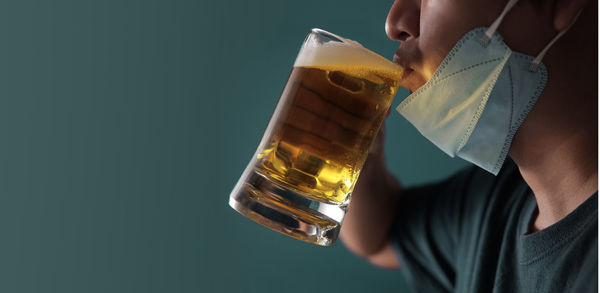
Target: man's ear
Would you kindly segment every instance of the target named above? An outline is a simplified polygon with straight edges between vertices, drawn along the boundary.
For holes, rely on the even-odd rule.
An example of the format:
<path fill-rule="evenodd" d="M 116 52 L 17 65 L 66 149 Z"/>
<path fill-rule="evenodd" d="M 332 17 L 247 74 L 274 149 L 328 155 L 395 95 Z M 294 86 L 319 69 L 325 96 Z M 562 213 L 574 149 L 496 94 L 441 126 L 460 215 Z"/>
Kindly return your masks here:
<path fill-rule="evenodd" d="M 553 25 L 555 30 L 560 31 L 564 29 L 568 26 L 573 22 L 575 17 L 583 8 L 587 4 L 588 0 L 556 0 L 554 10 Z"/>

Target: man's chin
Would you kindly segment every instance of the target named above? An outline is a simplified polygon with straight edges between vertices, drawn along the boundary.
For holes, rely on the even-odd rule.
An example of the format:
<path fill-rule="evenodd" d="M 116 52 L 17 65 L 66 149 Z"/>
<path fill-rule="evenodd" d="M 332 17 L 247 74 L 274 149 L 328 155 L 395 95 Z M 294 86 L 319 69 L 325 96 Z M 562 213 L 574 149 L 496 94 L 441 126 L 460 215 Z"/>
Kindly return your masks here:
<path fill-rule="evenodd" d="M 403 76 L 403 78 L 400 83 L 400 87 L 401 87 L 409 91 L 411 94 L 417 90 L 426 83 L 421 79 L 423 78 L 419 78 L 418 73 L 417 73 L 412 70 L 408 71 L 407 69 L 407 71 Z"/>

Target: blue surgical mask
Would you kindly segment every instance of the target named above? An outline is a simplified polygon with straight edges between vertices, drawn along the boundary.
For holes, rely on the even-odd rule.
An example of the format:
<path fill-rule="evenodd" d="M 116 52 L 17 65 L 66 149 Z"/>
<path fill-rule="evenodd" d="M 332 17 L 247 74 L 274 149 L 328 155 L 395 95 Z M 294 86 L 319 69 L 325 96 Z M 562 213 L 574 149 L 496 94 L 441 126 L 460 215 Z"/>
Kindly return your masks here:
<path fill-rule="evenodd" d="M 505 15 L 518 0 L 510 0 L 502 13 L 489 28 L 482 27 L 473 29 L 460 39 L 442 62 L 429 81 L 399 104 L 397 111 L 413 124 L 424 136 L 451 157 L 458 156 L 496 175 L 504 163 L 514 135 L 536 102 L 547 82 L 547 70 L 541 60 L 552 44 L 570 28 L 570 26 L 559 33 L 540 53 L 536 58 L 513 51 L 505 44 L 496 30 Z"/>

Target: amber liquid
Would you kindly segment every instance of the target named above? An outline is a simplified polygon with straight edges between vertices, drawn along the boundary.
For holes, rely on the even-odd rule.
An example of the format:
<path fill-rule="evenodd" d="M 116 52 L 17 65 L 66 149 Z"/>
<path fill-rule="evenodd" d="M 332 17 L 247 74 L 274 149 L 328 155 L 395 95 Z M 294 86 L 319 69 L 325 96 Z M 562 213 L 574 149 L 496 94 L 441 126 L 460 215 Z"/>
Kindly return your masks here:
<path fill-rule="evenodd" d="M 402 72 L 384 72 L 368 68 L 337 67 L 333 68 L 303 67 L 294 67 L 291 73 L 271 122 L 260 146 L 254 167 L 255 171 L 284 187 L 289 188 L 315 200 L 336 204 L 344 203 L 348 200 L 373 140 L 396 92 Z"/>

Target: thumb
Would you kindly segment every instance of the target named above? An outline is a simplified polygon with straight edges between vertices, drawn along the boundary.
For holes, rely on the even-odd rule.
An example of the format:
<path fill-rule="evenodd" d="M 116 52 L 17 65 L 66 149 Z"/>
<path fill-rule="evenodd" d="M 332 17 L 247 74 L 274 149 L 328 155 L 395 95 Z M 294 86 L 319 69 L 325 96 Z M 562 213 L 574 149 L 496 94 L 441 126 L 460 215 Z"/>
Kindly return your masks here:
<path fill-rule="evenodd" d="M 369 155 L 383 155 L 384 151 L 385 133 L 386 132 L 385 128 L 385 121 L 383 121 L 381 126 L 377 135 L 372 143 L 369 151 Z"/>

